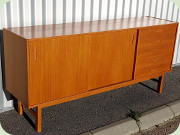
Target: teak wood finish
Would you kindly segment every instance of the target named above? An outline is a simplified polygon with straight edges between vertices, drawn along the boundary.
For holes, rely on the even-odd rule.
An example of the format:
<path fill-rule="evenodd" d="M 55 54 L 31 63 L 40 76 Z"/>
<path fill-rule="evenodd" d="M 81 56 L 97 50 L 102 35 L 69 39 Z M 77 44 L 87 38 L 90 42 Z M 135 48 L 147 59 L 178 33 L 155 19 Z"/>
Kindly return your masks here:
<path fill-rule="evenodd" d="M 29 59 L 29 74 L 29 106 L 40 104 L 48 101 L 52 101 L 57 99 L 74 95 L 86 92 L 90 90 L 121 82 L 129 80 L 132 80 L 133 72 L 134 56 L 136 39 L 137 31 L 133 29 L 132 30 L 128 30 L 101 32 L 95 34 L 77 35 L 70 36 L 66 37 L 59 37 L 54 39 L 36 40 L 31 41 L 28 43 L 29 53 L 30 54 Z M 46 88 L 46 92 L 41 90 Z M 134 38 L 134 41 L 131 40 Z"/>
<path fill-rule="evenodd" d="M 41 132 L 41 109 L 53 105 L 73 100 L 111 90 L 150 79 L 159 77 L 157 91 L 161 93 L 162 89 L 164 74 L 171 71 L 178 24 L 177 22 L 173 22 L 150 17 L 142 17 L 138 18 L 132 18 L 102 21 L 98 21 L 78 23 L 74 23 L 51 25 L 38 26 L 15 28 L 4 29 L 5 69 L 6 88 L 12 95 L 18 99 L 18 111 L 21 116 L 23 113 L 23 106 L 36 117 L 36 128 L 37 132 Z M 36 107 L 36 112 L 30 109 Z"/>

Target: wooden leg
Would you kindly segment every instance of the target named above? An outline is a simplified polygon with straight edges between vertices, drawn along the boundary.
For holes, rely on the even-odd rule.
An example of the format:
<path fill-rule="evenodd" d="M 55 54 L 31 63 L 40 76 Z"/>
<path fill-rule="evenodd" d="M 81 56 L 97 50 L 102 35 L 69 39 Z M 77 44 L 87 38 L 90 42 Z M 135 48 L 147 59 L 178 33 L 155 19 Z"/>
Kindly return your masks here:
<path fill-rule="evenodd" d="M 22 104 L 19 100 L 18 102 L 18 111 L 19 115 L 22 115 L 23 113 L 23 109 Z"/>
<path fill-rule="evenodd" d="M 158 83 L 158 87 L 157 90 L 158 88 L 158 93 L 160 93 L 161 95 L 162 91 L 163 83 L 164 77 L 164 73 L 163 75 L 159 77 Z"/>
<path fill-rule="evenodd" d="M 41 107 L 36 107 L 36 130 L 37 132 L 41 132 Z"/>

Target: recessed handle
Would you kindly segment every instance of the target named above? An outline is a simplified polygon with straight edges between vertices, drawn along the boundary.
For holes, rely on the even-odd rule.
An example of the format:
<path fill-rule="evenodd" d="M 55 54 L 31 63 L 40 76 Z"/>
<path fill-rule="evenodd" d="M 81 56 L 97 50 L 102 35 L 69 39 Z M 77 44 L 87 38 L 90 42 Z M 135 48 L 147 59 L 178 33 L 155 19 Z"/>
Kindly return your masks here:
<path fill-rule="evenodd" d="M 38 48 L 34 47 L 34 60 L 37 60 L 37 49 Z"/>
<path fill-rule="evenodd" d="M 134 35 L 133 33 L 132 44 L 133 46 L 134 43 Z"/>
<path fill-rule="evenodd" d="M 150 72 L 156 72 L 158 70 L 156 69 L 151 69 Z"/>

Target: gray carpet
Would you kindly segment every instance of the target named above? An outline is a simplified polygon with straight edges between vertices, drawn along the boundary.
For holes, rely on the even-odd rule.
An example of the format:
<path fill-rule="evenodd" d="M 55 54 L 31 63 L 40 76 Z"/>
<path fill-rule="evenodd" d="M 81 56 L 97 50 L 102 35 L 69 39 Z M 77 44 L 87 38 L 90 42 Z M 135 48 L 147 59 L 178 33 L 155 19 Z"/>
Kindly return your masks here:
<path fill-rule="evenodd" d="M 149 110 L 180 99 L 180 67 L 174 67 L 172 73 L 166 73 L 163 88 L 163 93 L 161 94 L 156 93 L 155 90 L 157 86 L 157 83 L 151 80 L 122 88 L 99 94 L 73 101 L 61 104 L 46 108 L 42 109 L 42 133 L 39 134 L 48 135 L 77 135 L 88 131 L 94 129 L 119 121 L 128 117 L 130 110 L 145 112 Z M 4 129 L 9 133 L 17 135 L 32 135 L 37 134 L 34 129 L 31 120 L 34 122 L 34 118 L 26 110 L 23 116 L 19 116 L 16 110 L 13 110 L 0 114 L 0 121 Z"/>

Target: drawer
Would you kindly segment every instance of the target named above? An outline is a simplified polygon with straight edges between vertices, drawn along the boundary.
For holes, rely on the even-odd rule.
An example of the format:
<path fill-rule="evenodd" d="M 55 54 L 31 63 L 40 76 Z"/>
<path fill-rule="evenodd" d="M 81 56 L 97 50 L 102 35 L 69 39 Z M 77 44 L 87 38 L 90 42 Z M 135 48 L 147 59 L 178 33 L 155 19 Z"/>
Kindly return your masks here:
<path fill-rule="evenodd" d="M 171 38 L 171 37 L 174 38 L 176 32 L 177 24 L 169 24 L 167 25 L 155 26 L 151 27 L 141 28 L 139 31 L 139 37 L 140 39 L 151 38 L 155 38 L 158 36 L 156 35 L 160 35 L 163 37 L 161 38 L 166 37 L 170 36 L 168 37 Z"/>
<path fill-rule="evenodd" d="M 168 63 L 170 62 L 164 62 L 166 63 L 162 62 L 158 62 L 160 63 L 152 64 L 153 65 L 137 68 L 136 67 L 136 71 L 134 75 L 134 78 L 140 78 L 151 75 L 159 73 L 168 72 L 171 68 L 170 64 Z"/>
<path fill-rule="evenodd" d="M 160 45 L 156 45 L 152 46 L 142 47 L 138 48 L 137 53 L 138 53 L 137 57 L 138 61 L 139 59 L 143 59 L 145 58 L 150 59 L 156 56 L 162 56 L 167 55 L 171 57 L 172 53 L 174 48 L 173 45 L 166 44 L 161 46 Z"/>
<path fill-rule="evenodd" d="M 155 46 L 155 45 L 151 47 L 152 46 L 142 48 L 138 48 L 136 60 L 135 72 L 134 77 L 137 78 L 144 77 L 152 74 L 159 73 L 163 72 L 168 71 L 170 70 L 173 52 L 173 46 L 169 46 L 168 44 L 163 46 Z"/>
<path fill-rule="evenodd" d="M 156 46 L 154 47 L 159 46 L 164 46 L 165 45 L 174 46 L 175 36 L 173 37 L 168 36 L 168 35 L 164 37 L 160 35 L 156 37 L 147 38 L 143 39 L 139 39 L 138 42 L 138 48 L 144 48 L 151 47 Z"/>
<path fill-rule="evenodd" d="M 150 68 L 154 65 L 162 64 L 171 63 L 172 55 L 168 55 L 164 54 L 165 55 L 157 55 L 149 57 L 143 57 L 139 58 L 136 62 L 137 64 L 136 69 L 142 69 L 147 67 L 148 68 L 149 67 Z"/>

